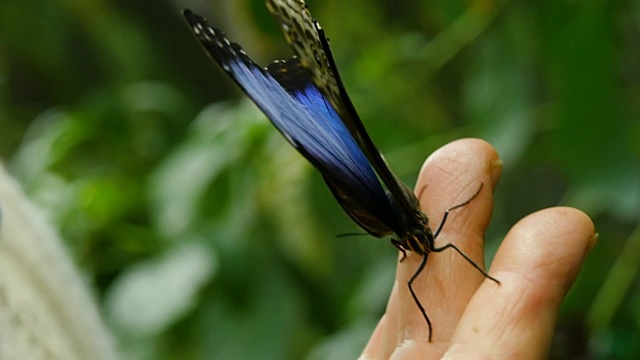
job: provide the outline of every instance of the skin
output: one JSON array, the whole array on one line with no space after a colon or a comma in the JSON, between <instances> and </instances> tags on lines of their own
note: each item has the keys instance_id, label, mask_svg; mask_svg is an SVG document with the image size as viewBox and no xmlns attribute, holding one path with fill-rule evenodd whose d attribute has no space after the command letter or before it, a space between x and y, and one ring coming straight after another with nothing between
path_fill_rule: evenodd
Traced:
<instances>
[{"instance_id":1,"label":"skin","mask_svg":"<svg viewBox=\"0 0 640 360\"><path fill-rule=\"evenodd\" d=\"M573 283L586 256L597 240L592 221L581 211L566 207L554 207L535 212L520 220L507 234L496 254L488 273L500 280L501 286L485 278L454 251L449 250L429 256L425 270L414 283L414 288L433 325L432 343L428 342L428 328L407 287L407 281L418 267L421 257L411 253L398 265L395 283L385 312L359 359L541 359L547 357L553 335L560 304ZM437 227L446 209L467 199L482 181L484 188L470 204L452 212L436 241L436 247L453 242L478 264L483 265L483 240L493 209L493 192L502 173L502 164L494 148L483 140L465 139L450 143L432 154L423 165L416 187L423 211L428 215L433 230Z\"/></svg>"}]
</instances>

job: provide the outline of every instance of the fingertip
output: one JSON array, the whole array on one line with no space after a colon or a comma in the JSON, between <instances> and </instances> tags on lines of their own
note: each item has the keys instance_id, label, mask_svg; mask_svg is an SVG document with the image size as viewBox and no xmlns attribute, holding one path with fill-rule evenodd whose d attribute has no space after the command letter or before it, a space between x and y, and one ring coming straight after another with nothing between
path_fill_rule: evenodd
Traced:
<instances>
[{"instance_id":1,"label":"fingertip","mask_svg":"<svg viewBox=\"0 0 640 360\"><path fill-rule=\"evenodd\" d=\"M494 265L498 268L504 265L510 267L517 265L522 266L538 267L543 264L554 265L548 263L552 259L558 259L571 260L572 267L578 267L588 252L595 244L598 238L592 220L582 211L569 207L554 207L538 211L529 215L518 222L511 230L504 241L494 260Z\"/></svg>"},{"instance_id":2,"label":"fingertip","mask_svg":"<svg viewBox=\"0 0 640 360\"><path fill-rule=\"evenodd\" d=\"M556 207L549 210L556 212L556 217L562 221L559 225L565 227L571 231L568 235L570 235L577 241L581 242L584 250L583 254L585 257L595 245L599 237L599 234L595 232L595 225L589 216L585 213L577 209L570 207Z\"/></svg>"},{"instance_id":3,"label":"fingertip","mask_svg":"<svg viewBox=\"0 0 640 360\"><path fill-rule=\"evenodd\" d=\"M454 181L466 187L471 183L480 180L495 189L502 173L503 164L493 146L484 140L476 138L468 138L454 141L445 145L432 153L426 160L421 169L416 186L419 193L425 186Z\"/></svg>"},{"instance_id":4,"label":"fingertip","mask_svg":"<svg viewBox=\"0 0 640 360\"><path fill-rule=\"evenodd\" d=\"M560 207L555 207L547 210L556 212L556 216L562 220L561 225L571 229L573 229L574 234L573 235L577 241L583 242L585 257L591 249L595 246L599 238L599 234L595 232L595 225L589 216L585 213L577 209L570 207Z\"/></svg>"},{"instance_id":5,"label":"fingertip","mask_svg":"<svg viewBox=\"0 0 640 360\"><path fill-rule=\"evenodd\" d=\"M439 236L440 243L459 242L464 239L465 252L475 258L482 258L483 248L483 238L493 211L493 197L492 192L496 187L502 173L503 164L493 146L481 139L469 138L451 142L434 152L426 161L421 171L417 185L418 195L422 209L429 219L430 224L437 229L447 209L466 203L463 207L457 208L448 219ZM473 191L480 191L476 195Z\"/></svg>"}]
</instances>

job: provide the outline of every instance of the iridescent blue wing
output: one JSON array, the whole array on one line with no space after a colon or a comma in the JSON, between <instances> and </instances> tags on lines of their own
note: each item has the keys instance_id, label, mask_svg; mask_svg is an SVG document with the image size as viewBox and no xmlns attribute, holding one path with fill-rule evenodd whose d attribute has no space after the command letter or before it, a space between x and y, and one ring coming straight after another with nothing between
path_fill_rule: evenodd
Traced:
<instances>
[{"instance_id":1,"label":"iridescent blue wing","mask_svg":"<svg viewBox=\"0 0 640 360\"><path fill-rule=\"evenodd\" d=\"M303 0L267 0L267 5L279 22L287 40L293 48L297 56L285 61L276 61L264 69L255 64L244 52L238 44L230 43L220 31L207 25L204 19L186 10L184 14L200 42L208 53L240 86L267 116L289 142L319 170L339 203L356 223L371 234L380 237L394 232L398 238L391 241L405 256L408 250L422 255L422 262L408 282L409 289L429 328L429 342L432 334L431 323L412 286L415 279L424 270L429 252L440 252L450 248L455 250L485 276L499 284L452 243L435 248L434 241L450 211L468 204L479 192L482 187L468 200L447 210L435 234L430 231L427 218L421 211L417 199L411 190L393 175L364 128L341 81L325 35L317 22L312 19ZM385 183L389 194L385 194L377 176Z\"/></svg>"},{"instance_id":2,"label":"iridescent blue wing","mask_svg":"<svg viewBox=\"0 0 640 360\"><path fill-rule=\"evenodd\" d=\"M250 59L238 44L230 42L221 31L209 26L204 18L185 10L184 15L198 39L207 52L236 82L267 116L288 141L309 161L319 170L338 201L352 218L364 229L375 236L384 236L396 231L402 227L402 223L366 157L326 97L314 82L312 73L295 57L288 60L274 62L265 69L260 67Z\"/></svg>"},{"instance_id":3,"label":"iridescent blue wing","mask_svg":"<svg viewBox=\"0 0 640 360\"><path fill-rule=\"evenodd\" d=\"M375 170L386 186L403 215L404 226L396 234L403 238L405 231L418 228L423 228L427 220L419 207L419 203L412 190L399 180L390 170L365 129L344 87L330 49L328 40L318 22L310 14L304 0L267 0L267 7L279 23L286 39L303 65L310 69L315 84L329 100L352 135L365 154Z\"/></svg>"}]
</instances>

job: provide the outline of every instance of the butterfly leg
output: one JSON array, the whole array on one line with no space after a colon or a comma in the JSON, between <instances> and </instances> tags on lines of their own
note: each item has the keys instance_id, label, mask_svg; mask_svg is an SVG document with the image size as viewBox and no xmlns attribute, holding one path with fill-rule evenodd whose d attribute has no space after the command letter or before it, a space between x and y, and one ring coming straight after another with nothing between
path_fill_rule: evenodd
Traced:
<instances>
[{"instance_id":1,"label":"butterfly leg","mask_svg":"<svg viewBox=\"0 0 640 360\"><path fill-rule=\"evenodd\" d=\"M431 250L434 252L441 252L449 248L451 248L455 250L461 255L475 268L479 271L487 278L493 281L499 285L500 281L495 278L491 276L471 259L471 258L459 249L458 247L451 243L449 243L439 248L435 248Z\"/></svg>"},{"instance_id":2,"label":"butterfly leg","mask_svg":"<svg viewBox=\"0 0 640 360\"><path fill-rule=\"evenodd\" d=\"M407 256L406 251L402 246L402 245L398 240L392 239L391 240L392 245L398 249L403 255L401 259L400 258L400 262L404 261L404 260Z\"/></svg>"},{"instance_id":3,"label":"butterfly leg","mask_svg":"<svg viewBox=\"0 0 640 360\"><path fill-rule=\"evenodd\" d=\"M443 218L440 223L437 229L434 233L434 238L438 236L444 225L450 212L454 210L464 206L468 204L474 199L476 198L482 189L485 183L481 183L479 187L473 195L465 201L461 203L447 209L444 214Z\"/></svg>"},{"instance_id":4,"label":"butterfly leg","mask_svg":"<svg viewBox=\"0 0 640 360\"><path fill-rule=\"evenodd\" d=\"M427 262L428 254L424 254L422 261L414 274L408 282L408 286L415 303L418 307L426 321L428 325L429 331L429 337L428 339L431 343L432 333L432 325L430 320L425 310L414 291L412 286L414 281L417 277L423 270Z\"/></svg>"}]
</instances>

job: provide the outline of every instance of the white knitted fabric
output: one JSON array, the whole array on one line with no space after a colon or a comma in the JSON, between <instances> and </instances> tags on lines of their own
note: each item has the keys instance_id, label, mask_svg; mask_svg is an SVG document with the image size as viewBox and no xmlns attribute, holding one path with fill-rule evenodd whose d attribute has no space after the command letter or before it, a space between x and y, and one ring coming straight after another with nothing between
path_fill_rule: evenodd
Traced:
<instances>
[{"instance_id":1,"label":"white knitted fabric","mask_svg":"<svg viewBox=\"0 0 640 360\"><path fill-rule=\"evenodd\" d=\"M116 359L113 341L102 321L89 290L71 261L54 229L44 216L26 197L19 185L9 175L0 163L0 360L62 359L67 360L107 360Z\"/></svg>"}]
</instances>

